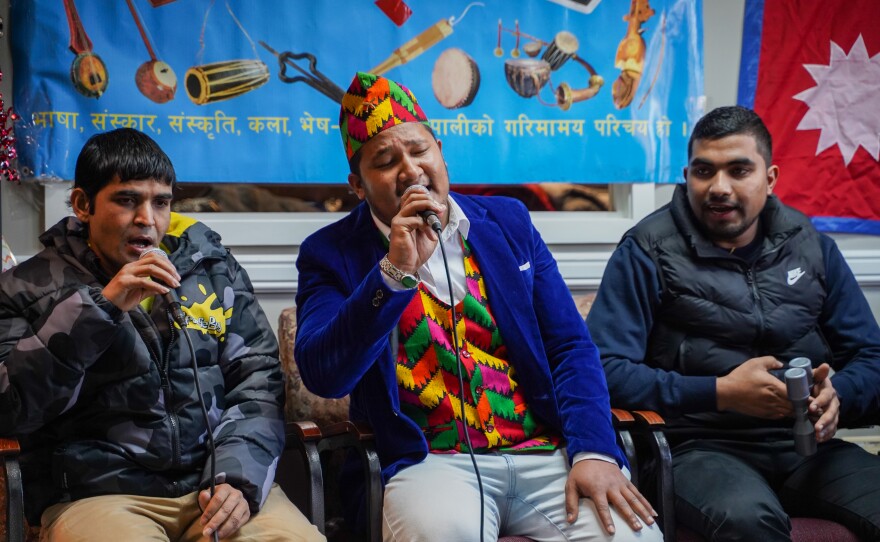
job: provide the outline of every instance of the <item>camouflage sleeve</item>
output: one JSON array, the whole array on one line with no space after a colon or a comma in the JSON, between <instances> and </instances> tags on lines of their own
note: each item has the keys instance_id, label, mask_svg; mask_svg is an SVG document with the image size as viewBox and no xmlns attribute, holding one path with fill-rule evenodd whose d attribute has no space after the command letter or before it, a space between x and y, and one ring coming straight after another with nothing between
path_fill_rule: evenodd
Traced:
<instances>
[{"instance_id":1,"label":"camouflage sleeve","mask_svg":"<svg viewBox=\"0 0 880 542\"><path fill-rule=\"evenodd\" d=\"M0 436L18 436L33 432L75 405L87 370L114 341L124 313L103 297L100 288L83 287L60 294L45 310L41 310L30 319L14 300L14 296L3 295L0 299L0 413ZM4 290L10 285L4 282Z\"/></svg>"},{"instance_id":2,"label":"camouflage sleeve","mask_svg":"<svg viewBox=\"0 0 880 542\"><path fill-rule=\"evenodd\" d=\"M226 394L226 407L214 431L217 464L216 473L225 473L225 481L242 491L250 506L252 513L258 512L265 500L273 482L278 459L283 449L285 437L283 415L284 388L276 338L267 318L256 300L251 283L246 273L230 255L228 261L233 277L232 291L224 292L224 299L233 296L232 311L219 361L224 374ZM201 487L208 487L210 476L209 465L205 465Z\"/></svg>"}]
</instances>

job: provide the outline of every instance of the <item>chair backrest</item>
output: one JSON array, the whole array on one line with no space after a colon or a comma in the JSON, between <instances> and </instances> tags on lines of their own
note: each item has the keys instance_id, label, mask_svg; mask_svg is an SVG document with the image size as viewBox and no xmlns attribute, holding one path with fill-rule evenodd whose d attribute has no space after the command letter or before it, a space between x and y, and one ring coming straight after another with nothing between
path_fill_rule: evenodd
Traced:
<instances>
[{"instance_id":1,"label":"chair backrest","mask_svg":"<svg viewBox=\"0 0 880 542\"><path fill-rule=\"evenodd\" d=\"M288 421L312 421L320 427L325 427L348 419L349 413L349 398L331 399L322 398L308 391L303 383L293 355L297 325L296 318L296 307L291 307L283 310L279 316L278 331L281 364L286 377L286 393L285 416Z\"/></svg>"}]
</instances>

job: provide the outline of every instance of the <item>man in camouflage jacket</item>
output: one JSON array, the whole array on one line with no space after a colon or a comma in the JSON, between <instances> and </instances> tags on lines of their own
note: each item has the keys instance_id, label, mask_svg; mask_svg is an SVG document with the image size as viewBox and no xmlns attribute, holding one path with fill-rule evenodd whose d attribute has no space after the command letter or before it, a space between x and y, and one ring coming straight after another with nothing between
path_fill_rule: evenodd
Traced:
<instances>
[{"instance_id":1,"label":"man in camouflage jacket","mask_svg":"<svg viewBox=\"0 0 880 542\"><path fill-rule=\"evenodd\" d=\"M120 497L179 499L170 506L184 515L191 508L194 517L184 520L175 512L170 522L180 522L179 534L154 517L170 540L186 540L217 531L221 537L247 535L262 540L321 539L319 534L271 482L284 443L283 386L274 334L256 300L248 276L220 242L220 236L201 223L170 212L174 173L169 160L153 141L137 131L124 129L93 136L79 156L71 202L76 217L66 217L40 237L46 249L0 277L0 435L19 437L23 449L22 462L29 519L56 535L67 535L73 520L57 521L79 505L110 496L113 500L101 503L101 513L115 505L132 506ZM186 331L193 341L199 379L216 448L217 487L213 500L206 490L211 483L205 424L196 390L189 346L167 311L166 286L174 287L186 316ZM144 513L139 509L113 526L105 513L97 523L82 509L80 531L94 541L97 525L110 522L107 539L132 539L119 534L119 528L134 530ZM276 523L284 535L271 530ZM157 246L169 256L154 253Z\"/></svg>"}]
</instances>

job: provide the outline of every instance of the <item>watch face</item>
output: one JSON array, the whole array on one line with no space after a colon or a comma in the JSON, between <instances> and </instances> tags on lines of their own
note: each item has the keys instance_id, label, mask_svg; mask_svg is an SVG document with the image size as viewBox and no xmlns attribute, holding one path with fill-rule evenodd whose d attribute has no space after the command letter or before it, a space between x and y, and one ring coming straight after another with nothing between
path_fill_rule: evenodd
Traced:
<instances>
[{"instance_id":1,"label":"watch face","mask_svg":"<svg viewBox=\"0 0 880 542\"><path fill-rule=\"evenodd\" d=\"M400 280L401 284L406 288L415 288L418 284L418 280L415 276L411 275L404 275Z\"/></svg>"}]
</instances>

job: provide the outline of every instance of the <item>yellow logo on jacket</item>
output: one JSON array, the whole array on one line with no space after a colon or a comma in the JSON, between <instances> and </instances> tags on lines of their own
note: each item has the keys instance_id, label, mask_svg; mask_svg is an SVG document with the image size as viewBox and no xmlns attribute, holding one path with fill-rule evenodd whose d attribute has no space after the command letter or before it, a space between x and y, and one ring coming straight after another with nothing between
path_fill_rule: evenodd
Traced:
<instances>
[{"instance_id":1,"label":"yellow logo on jacket","mask_svg":"<svg viewBox=\"0 0 880 542\"><path fill-rule=\"evenodd\" d=\"M196 330L217 337L221 342L225 339L226 323L232 316L233 308L224 311L222 305L214 307L215 302L218 302L216 292L212 292L209 297L204 286L199 284L199 289L206 298L201 302L193 302L188 306L184 305L190 300L186 297L181 296L181 308L186 316L187 328Z\"/></svg>"}]
</instances>

